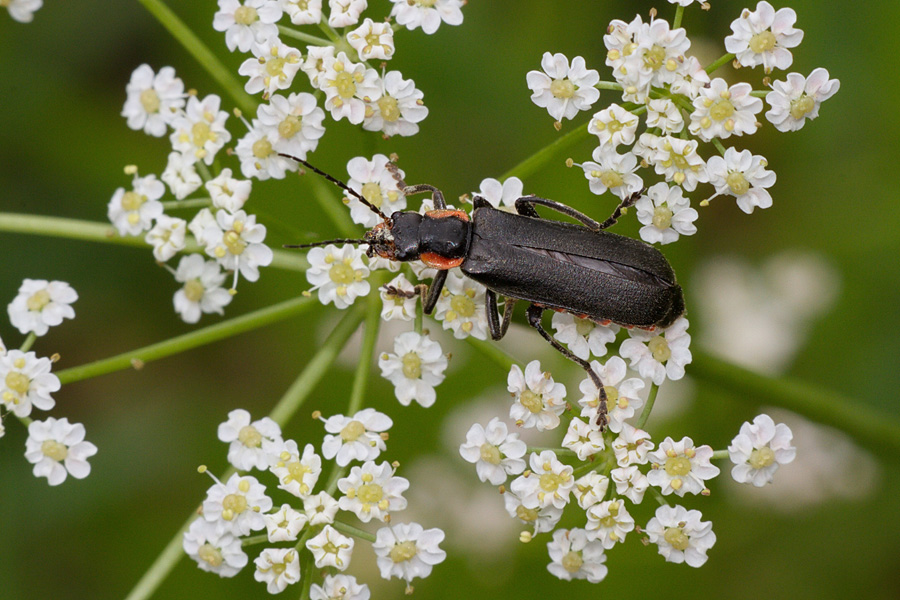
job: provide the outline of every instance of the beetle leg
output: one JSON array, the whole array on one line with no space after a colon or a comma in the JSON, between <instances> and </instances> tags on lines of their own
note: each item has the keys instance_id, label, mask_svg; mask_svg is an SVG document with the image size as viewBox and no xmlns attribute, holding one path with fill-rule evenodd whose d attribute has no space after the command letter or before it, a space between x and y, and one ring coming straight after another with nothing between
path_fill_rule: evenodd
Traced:
<instances>
[{"instance_id":1,"label":"beetle leg","mask_svg":"<svg viewBox=\"0 0 900 600\"><path fill-rule=\"evenodd\" d=\"M516 200L515 205L517 212L522 215L539 218L541 217L534 208L534 204L539 204L571 217L579 221L592 230L597 231L603 228L601 224L584 214L564 204L551 200L535 196L525 196Z\"/></svg>"},{"instance_id":2,"label":"beetle leg","mask_svg":"<svg viewBox=\"0 0 900 600\"><path fill-rule=\"evenodd\" d=\"M399 190L402 190L408 186L400 174L399 169L395 163L388 161L385 166L385 167L391 174L396 183Z\"/></svg>"},{"instance_id":3,"label":"beetle leg","mask_svg":"<svg viewBox=\"0 0 900 600\"><path fill-rule=\"evenodd\" d=\"M431 314L439 298L448 274L448 270L438 270L432 281L432 282L428 289L427 298L423 293L423 310L425 314Z\"/></svg>"},{"instance_id":4,"label":"beetle leg","mask_svg":"<svg viewBox=\"0 0 900 600\"><path fill-rule=\"evenodd\" d=\"M600 225L600 230L605 229L615 224L622 213L624 209L626 209L634 205L637 200L641 198L643 190L634 193L622 200L613 213L613 214Z\"/></svg>"},{"instance_id":5,"label":"beetle leg","mask_svg":"<svg viewBox=\"0 0 900 600\"><path fill-rule=\"evenodd\" d=\"M532 303L527 310L527 318L530 325L537 330L539 334L553 346L558 351L566 357L582 367L591 379L598 391L599 407L598 406L597 425L600 427L601 431L605 430L607 423L607 398L604 386L600 377L596 374L587 361L580 358L575 355L567 348L561 344L542 327L541 320L544 310L541 306Z\"/></svg>"},{"instance_id":6,"label":"beetle leg","mask_svg":"<svg viewBox=\"0 0 900 600\"><path fill-rule=\"evenodd\" d=\"M488 289L485 294L487 319L490 332L493 340L498 340L503 338L507 331L512 318L513 310L516 300L509 298L505 299L502 321L500 320L496 294L493 290Z\"/></svg>"},{"instance_id":7,"label":"beetle leg","mask_svg":"<svg viewBox=\"0 0 900 600\"><path fill-rule=\"evenodd\" d=\"M402 189L402 192L407 196L427 192L431 192L435 209L443 210L447 208L442 191L435 187L428 184L419 184L417 185L407 186Z\"/></svg>"}]
</instances>

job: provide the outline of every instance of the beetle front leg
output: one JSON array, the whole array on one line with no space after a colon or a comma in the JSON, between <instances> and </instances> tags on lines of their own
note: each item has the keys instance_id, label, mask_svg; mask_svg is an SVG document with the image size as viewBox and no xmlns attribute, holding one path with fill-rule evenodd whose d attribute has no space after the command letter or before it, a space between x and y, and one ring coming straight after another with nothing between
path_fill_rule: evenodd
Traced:
<instances>
[{"instance_id":1,"label":"beetle front leg","mask_svg":"<svg viewBox=\"0 0 900 600\"><path fill-rule=\"evenodd\" d=\"M419 184L417 185L407 186L401 190L407 196L428 192L431 192L435 209L445 210L447 207L442 191L432 185L426 184Z\"/></svg>"},{"instance_id":2,"label":"beetle front leg","mask_svg":"<svg viewBox=\"0 0 900 600\"><path fill-rule=\"evenodd\" d=\"M487 319L490 333L493 340L498 340L503 338L507 331L512 318L513 310L516 300L507 298L504 303L504 310L502 320L500 321L496 293L489 289L485 292Z\"/></svg>"},{"instance_id":3,"label":"beetle front leg","mask_svg":"<svg viewBox=\"0 0 900 600\"><path fill-rule=\"evenodd\" d=\"M608 410L605 388L600 377L596 374L587 361L576 356L567 348L561 344L543 328L541 321L544 308L533 303L527 310L527 318L530 325L558 351L566 357L582 367L587 373L598 390L599 405L597 419L597 424L603 432L608 424L607 416Z\"/></svg>"},{"instance_id":4,"label":"beetle front leg","mask_svg":"<svg viewBox=\"0 0 900 600\"><path fill-rule=\"evenodd\" d=\"M445 270L438 270L432 281L432 282L428 289L427 296L423 294L423 310L425 314L431 314L434 308L443 288L449 271Z\"/></svg>"}]
</instances>

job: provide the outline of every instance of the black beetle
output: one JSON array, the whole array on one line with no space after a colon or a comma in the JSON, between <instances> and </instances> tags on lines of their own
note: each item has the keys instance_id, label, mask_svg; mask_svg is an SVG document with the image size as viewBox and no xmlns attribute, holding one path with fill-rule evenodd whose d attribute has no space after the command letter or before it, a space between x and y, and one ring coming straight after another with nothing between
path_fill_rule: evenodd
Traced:
<instances>
[{"instance_id":1,"label":"black beetle","mask_svg":"<svg viewBox=\"0 0 900 600\"><path fill-rule=\"evenodd\" d=\"M683 295L672 268L659 250L641 241L604 231L616 222L623 210L636 202L641 192L624 199L603 224L564 204L535 196L524 196L515 201L516 214L494 208L485 198L474 196L472 214L447 208L442 192L431 185L406 186L397 176L399 188L407 195L430 192L436 209L422 214L411 211L397 211L388 217L353 189L301 159L286 155L347 191L383 219L361 239L340 239L289 247L310 247L335 242L368 243L367 254L398 261L419 260L438 270L430 286L421 288L424 312L429 315L436 304L450 268L458 267L465 275L485 286L487 319L492 339L499 340L506 334L516 300L530 301L526 320L558 351L585 369L599 391L598 426L606 427L607 401L603 383L587 361L576 356L544 330L541 322L544 309L562 311L603 324L614 323L630 328L667 328L685 312ZM534 207L539 204L578 220L582 225L541 218ZM506 298L502 319L497 306L497 293Z\"/></svg>"}]
</instances>

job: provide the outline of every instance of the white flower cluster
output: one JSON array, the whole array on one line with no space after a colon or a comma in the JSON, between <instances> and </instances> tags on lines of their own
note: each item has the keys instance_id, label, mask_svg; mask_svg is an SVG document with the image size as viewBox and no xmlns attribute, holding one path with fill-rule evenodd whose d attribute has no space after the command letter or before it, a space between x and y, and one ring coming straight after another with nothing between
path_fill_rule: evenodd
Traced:
<instances>
[{"instance_id":1,"label":"white flower cluster","mask_svg":"<svg viewBox=\"0 0 900 600\"><path fill-rule=\"evenodd\" d=\"M765 118L781 132L794 131L818 116L820 104L837 92L840 83L820 67L807 76L790 72L785 81L768 82L773 69L789 69L793 59L790 49L799 45L804 33L795 27L796 13L788 7L777 11L764 0L753 10L745 9L731 25L732 34L724 39L728 55L706 68L688 52L692 44L684 28L672 28L666 20L653 17L648 23L638 16L630 22L612 20L603 39L606 49L606 64L611 68L615 82L600 82L598 72L587 68L582 56L569 60L561 54L544 53L541 71L530 71L526 79L536 105L546 108L557 123L591 107L600 97L599 89L620 89L625 106L614 103L595 113L587 128L600 141L590 160L580 164L592 192L599 195L608 191L623 199L646 188L645 194L635 204L641 238L650 243L666 244L695 233L698 213L685 193L695 192L701 184L710 184L714 190L699 202L701 207L720 194L734 197L739 208L746 213L773 205L769 189L777 180L764 157L721 144L724 139L756 133L761 125L757 117L763 109L762 96L770 106ZM736 67L763 66L770 91L754 90L749 82L730 84L720 77L711 77L715 69L733 59ZM652 184L639 172L639 168L652 169L661 182ZM705 158L707 145L716 155ZM639 131L642 113L645 126ZM684 7L691 2L677 1Z\"/></svg>"},{"instance_id":2,"label":"white flower cluster","mask_svg":"<svg viewBox=\"0 0 900 600\"><path fill-rule=\"evenodd\" d=\"M12 413L28 430L25 458L34 465L33 474L37 477L46 477L50 486L60 485L70 475L78 480L87 477L91 469L87 459L97 453L97 446L85 440L85 427L79 423L71 423L65 418L60 419L49 417L40 422L30 418L33 409L48 411L57 405L51 394L60 390L60 379L50 371L56 358L39 357L29 349L37 337L47 334L50 327L60 325L64 319L72 319L75 315L71 305L79 296L67 282L25 279L7 310L10 322L21 333L28 336L20 349L8 349L0 339L0 438L5 434L4 419Z\"/></svg>"},{"instance_id":3,"label":"white flower cluster","mask_svg":"<svg viewBox=\"0 0 900 600\"><path fill-rule=\"evenodd\" d=\"M311 443L302 448L293 440L284 440L279 425L268 417L254 421L245 409L232 410L218 431L218 438L229 445L228 462L241 472L255 469L274 477L271 491L255 476L236 472L225 483L216 481L208 491L199 516L183 537L183 549L203 569L227 578L235 575L249 563L243 538L264 530L269 544L289 543L286 547L268 546L254 559L256 580L265 583L270 594L278 593L301 580L300 563L311 559L324 578L321 582L306 582L313 598L369 599L369 587L342 573L349 567L358 538L370 542L381 574L386 580L395 577L409 582L430 575L433 566L443 561L446 553L438 547L445 534L439 529L425 530L416 523L393 523L392 516L408 507L403 494L410 485L407 479L395 475L396 464L375 461L386 448L387 431L393 424L389 417L370 408L350 416L336 415L323 420L326 433L319 454ZM315 492L323 471L323 457L342 473L331 488ZM344 526L339 517L352 513L361 524L378 521L383 525L372 534L359 535L358 525ZM272 498L280 493L286 500L278 506ZM310 552L310 559L300 558L303 551Z\"/></svg>"}]
</instances>

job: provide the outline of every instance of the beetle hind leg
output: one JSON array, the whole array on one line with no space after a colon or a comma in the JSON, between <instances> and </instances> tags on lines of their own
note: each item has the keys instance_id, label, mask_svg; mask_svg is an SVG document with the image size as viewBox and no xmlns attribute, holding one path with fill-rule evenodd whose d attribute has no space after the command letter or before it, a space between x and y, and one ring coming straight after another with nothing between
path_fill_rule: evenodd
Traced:
<instances>
[{"instance_id":1,"label":"beetle hind leg","mask_svg":"<svg viewBox=\"0 0 900 600\"><path fill-rule=\"evenodd\" d=\"M600 427L601 431L605 430L608 422L607 417L608 410L606 393L602 380L591 367L588 361L581 359L560 343L543 328L541 320L545 308L532 303L527 310L527 318L530 325L559 352L583 368L591 379L598 390L599 407L596 424Z\"/></svg>"},{"instance_id":2,"label":"beetle hind leg","mask_svg":"<svg viewBox=\"0 0 900 600\"><path fill-rule=\"evenodd\" d=\"M500 318L496 294L493 290L487 289L485 295L487 319L490 333L493 340L498 340L504 337L508 329L513 314L513 310L516 300L509 298L505 298L502 320Z\"/></svg>"}]
</instances>

